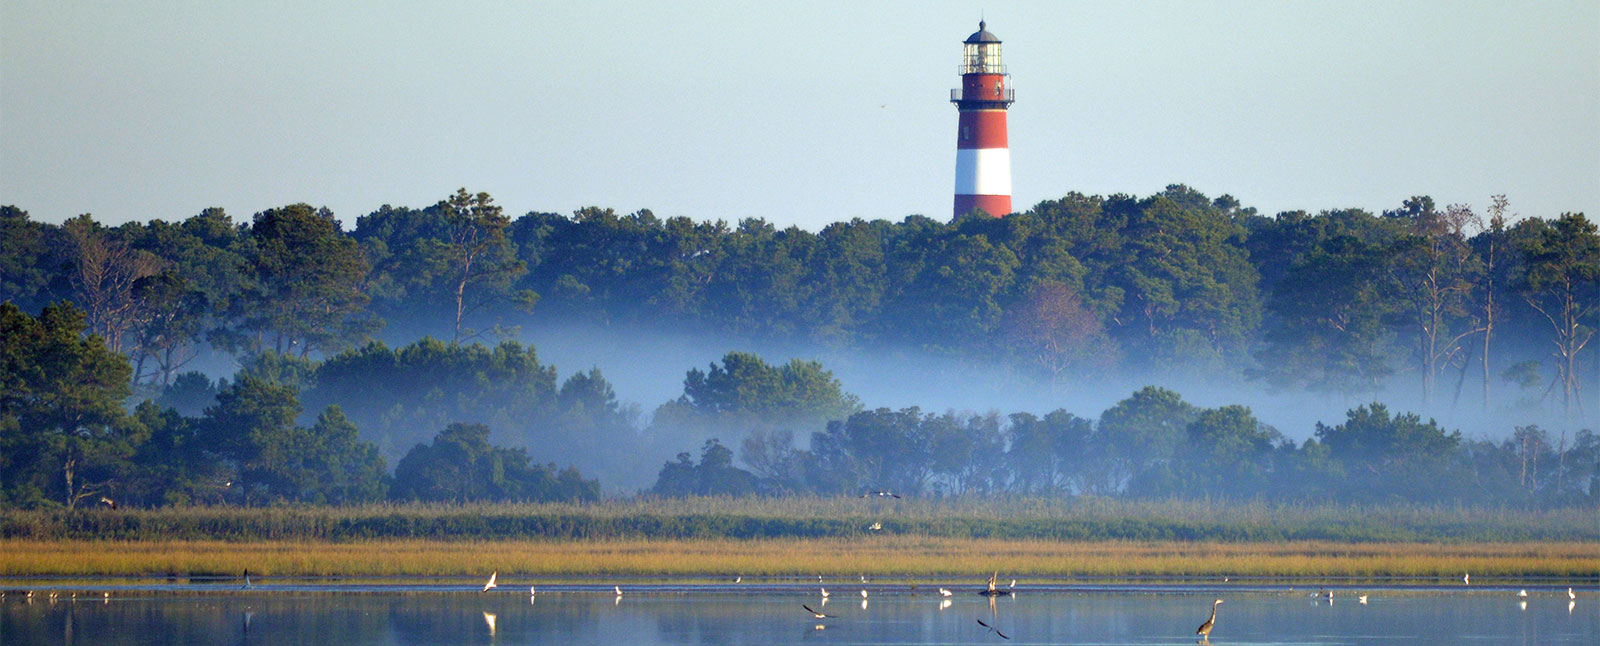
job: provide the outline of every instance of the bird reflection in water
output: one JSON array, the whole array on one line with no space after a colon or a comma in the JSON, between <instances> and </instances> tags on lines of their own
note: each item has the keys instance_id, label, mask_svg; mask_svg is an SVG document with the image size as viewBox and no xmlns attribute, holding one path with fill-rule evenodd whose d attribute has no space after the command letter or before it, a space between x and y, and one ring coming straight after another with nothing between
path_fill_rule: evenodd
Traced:
<instances>
[{"instance_id":1,"label":"bird reflection in water","mask_svg":"<svg viewBox=\"0 0 1600 646\"><path fill-rule=\"evenodd\" d=\"M488 628L490 636L494 636L496 632L496 623L497 615L486 612L482 613Z\"/></svg>"}]
</instances>

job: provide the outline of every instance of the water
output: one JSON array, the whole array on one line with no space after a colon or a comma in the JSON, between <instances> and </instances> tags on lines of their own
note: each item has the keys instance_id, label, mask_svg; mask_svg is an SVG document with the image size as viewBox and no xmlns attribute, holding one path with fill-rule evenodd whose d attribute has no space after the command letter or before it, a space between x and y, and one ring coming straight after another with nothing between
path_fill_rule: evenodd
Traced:
<instances>
[{"instance_id":1,"label":"water","mask_svg":"<svg viewBox=\"0 0 1600 646\"><path fill-rule=\"evenodd\" d=\"M1593 588L1581 589L1578 603L1569 606L1564 587L1531 590L1524 607L1511 590L1367 587L1368 604L1357 603L1355 589L1339 589L1333 602L1309 598L1306 589L1143 585L1027 588L991 603L966 587L946 600L926 586L874 585L864 609L857 585L833 584L833 598L824 607L814 587L794 585L627 585L618 599L607 585L552 585L531 598L524 587L477 594L460 585L266 585L245 592L233 584L59 586L35 582L9 586L0 606L0 644L347 644L380 645L443 644L619 644L642 646L678 644L850 644L895 645L978 644L1193 644L1214 598L1223 598L1211 644L1600 644L1600 596ZM801 604L838 617L816 620ZM979 625L980 619L1009 636L1009 641ZM36 591L31 603L19 591L29 586ZM51 589L59 591L54 604L46 597Z\"/></svg>"}]
</instances>

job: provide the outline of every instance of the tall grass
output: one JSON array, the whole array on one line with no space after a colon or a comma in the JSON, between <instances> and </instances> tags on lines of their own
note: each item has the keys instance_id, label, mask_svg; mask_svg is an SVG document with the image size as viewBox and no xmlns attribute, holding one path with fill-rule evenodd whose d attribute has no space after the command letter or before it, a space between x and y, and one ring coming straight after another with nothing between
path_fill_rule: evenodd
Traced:
<instances>
[{"instance_id":1,"label":"tall grass","mask_svg":"<svg viewBox=\"0 0 1600 646\"><path fill-rule=\"evenodd\" d=\"M1365 544L1332 543L1090 542L873 536L860 538L734 540L462 541L386 540L351 542L92 541L15 539L0 540L0 571L12 576L55 575L237 576L245 569L262 576L457 576L475 581L492 571L500 572L500 581L561 579L577 576L701 576L790 577L812 582L814 576L851 579L862 573L881 581L935 578L980 580L995 570L1017 578L1154 576L1441 577L1454 582L1464 570L1484 579L1498 576L1584 578L1600 577L1600 554L1591 543Z\"/></svg>"},{"instance_id":2,"label":"tall grass","mask_svg":"<svg viewBox=\"0 0 1600 646\"><path fill-rule=\"evenodd\" d=\"M1600 542L1600 514L1588 509L1522 510L1480 507L1396 505L1308 505L1174 501L1149 502L1091 498L1054 498L915 500L838 497L744 498L705 497L680 499L639 499L583 504L366 505L354 507L289 506L265 508L203 507L18 511L0 511L0 538L235 541L284 540L351 541L382 539L481 540L553 539L563 540L853 538L875 533L867 526L880 522L884 534L938 538L1072 541L1367 542L1431 543L1545 541Z\"/></svg>"}]
</instances>

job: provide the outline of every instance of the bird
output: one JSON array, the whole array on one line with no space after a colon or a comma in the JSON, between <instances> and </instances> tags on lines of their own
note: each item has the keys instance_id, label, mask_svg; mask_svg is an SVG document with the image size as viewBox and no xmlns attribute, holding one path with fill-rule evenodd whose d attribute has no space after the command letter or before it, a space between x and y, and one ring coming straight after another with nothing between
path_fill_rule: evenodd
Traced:
<instances>
[{"instance_id":1,"label":"bird","mask_svg":"<svg viewBox=\"0 0 1600 646\"><path fill-rule=\"evenodd\" d=\"M614 585L614 590L617 597L621 597L623 593L620 588L620 586L618 586Z\"/></svg>"},{"instance_id":2,"label":"bird","mask_svg":"<svg viewBox=\"0 0 1600 646\"><path fill-rule=\"evenodd\" d=\"M865 600L868 596L868 591L864 589L863 588L860 592L860 596Z\"/></svg>"},{"instance_id":3,"label":"bird","mask_svg":"<svg viewBox=\"0 0 1600 646\"><path fill-rule=\"evenodd\" d=\"M816 619L829 618L835 618L837 616L827 615L811 608L807 605L803 604L802 607L813 615Z\"/></svg>"},{"instance_id":4,"label":"bird","mask_svg":"<svg viewBox=\"0 0 1600 646\"><path fill-rule=\"evenodd\" d=\"M976 619L977 623L986 628L988 631L993 632L1004 639L1009 639L1011 638L1002 632L979 619Z\"/></svg>"},{"instance_id":5,"label":"bird","mask_svg":"<svg viewBox=\"0 0 1600 646\"><path fill-rule=\"evenodd\" d=\"M882 527L881 522L875 522L867 528L870 530L875 531L881 531Z\"/></svg>"},{"instance_id":6,"label":"bird","mask_svg":"<svg viewBox=\"0 0 1600 646\"><path fill-rule=\"evenodd\" d=\"M1225 601L1218 599L1214 601L1210 617L1202 624L1198 628L1196 634L1201 635L1204 639L1209 640L1209 635L1215 626L1217 606Z\"/></svg>"},{"instance_id":7,"label":"bird","mask_svg":"<svg viewBox=\"0 0 1600 646\"><path fill-rule=\"evenodd\" d=\"M497 576L497 571L494 571L489 579L485 584L480 592L486 592L493 588L498 587L496 582Z\"/></svg>"},{"instance_id":8,"label":"bird","mask_svg":"<svg viewBox=\"0 0 1600 646\"><path fill-rule=\"evenodd\" d=\"M100 502L110 507L111 510L116 510L117 506L116 502L104 496L100 496Z\"/></svg>"},{"instance_id":9,"label":"bird","mask_svg":"<svg viewBox=\"0 0 1600 646\"><path fill-rule=\"evenodd\" d=\"M1334 597L1334 593L1332 590L1328 590L1325 595L1328 600L1332 601Z\"/></svg>"},{"instance_id":10,"label":"bird","mask_svg":"<svg viewBox=\"0 0 1600 646\"><path fill-rule=\"evenodd\" d=\"M1358 596L1359 603L1365 605L1368 601L1368 595L1363 594Z\"/></svg>"},{"instance_id":11,"label":"bird","mask_svg":"<svg viewBox=\"0 0 1600 646\"><path fill-rule=\"evenodd\" d=\"M1464 573L1462 579L1464 585L1470 585L1470 573Z\"/></svg>"},{"instance_id":12,"label":"bird","mask_svg":"<svg viewBox=\"0 0 1600 646\"><path fill-rule=\"evenodd\" d=\"M742 575L737 575L736 578L735 583L737 584L742 583Z\"/></svg>"},{"instance_id":13,"label":"bird","mask_svg":"<svg viewBox=\"0 0 1600 646\"><path fill-rule=\"evenodd\" d=\"M1528 595L1525 589L1520 589L1517 596L1520 598L1526 598Z\"/></svg>"},{"instance_id":14,"label":"bird","mask_svg":"<svg viewBox=\"0 0 1600 646\"><path fill-rule=\"evenodd\" d=\"M1015 589L1014 588L1016 584L1016 579L1012 579L1008 585L1008 590L1013 589Z\"/></svg>"},{"instance_id":15,"label":"bird","mask_svg":"<svg viewBox=\"0 0 1600 646\"><path fill-rule=\"evenodd\" d=\"M253 587L247 567L243 573L244 583L241 589L249 589L253 588Z\"/></svg>"},{"instance_id":16,"label":"bird","mask_svg":"<svg viewBox=\"0 0 1600 646\"><path fill-rule=\"evenodd\" d=\"M942 587L938 589L939 594L943 597L948 597L952 596L952 591Z\"/></svg>"},{"instance_id":17,"label":"bird","mask_svg":"<svg viewBox=\"0 0 1600 646\"><path fill-rule=\"evenodd\" d=\"M830 593L824 587L820 589L821 597L825 599L829 597Z\"/></svg>"},{"instance_id":18,"label":"bird","mask_svg":"<svg viewBox=\"0 0 1600 646\"><path fill-rule=\"evenodd\" d=\"M867 579L864 575L864 573L860 575L860 579L862 583L867 583Z\"/></svg>"},{"instance_id":19,"label":"bird","mask_svg":"<svg viewBox=\"0 0 1600 646\"><path fill-rule=\"evenodd\" d=\"M1567 590L1567 594L1570 600L1575 600L1575 595L1572 588L1570 586Z\"/></svg>"},{"instance_id":20,"label":"bird","mask_svg":"<svg viewBox=\"0 0 1600 646\"><path fill-rule=\"evenodd\" d=\"M536 589L534 586L530 586L529 590L530 592L530 596L535 596L536 594Z\"/></svg>"},{"instance_id":21,"label":"bird","mask_svg":"<svg viewBox=\"0 0 1600 646\"><path fill-rule=\"evenodd\" d=\"M979 595L992 597L997 596L1002 596L1010 594L1010 590L998 590L996 582L998 572L991 575L988 581L986 590L980 592Z\"/></svg>"}]
</instances>

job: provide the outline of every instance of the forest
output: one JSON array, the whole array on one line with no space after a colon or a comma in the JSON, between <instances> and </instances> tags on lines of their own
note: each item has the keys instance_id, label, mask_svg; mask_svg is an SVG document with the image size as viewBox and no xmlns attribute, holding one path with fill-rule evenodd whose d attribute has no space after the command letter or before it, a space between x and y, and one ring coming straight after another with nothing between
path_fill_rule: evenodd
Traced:
<instances>
[{"instance_id":1,"label":"forest","mask_svg":"<svg viewBox=\"0 0 1600 646\"><path fill-rule=\"evenodd\" d=\"M105 226L86 214L48 225L9 205L0 212L0 506L35 508L134 505L598 500L604 490L662 496L711 495L1087 496L1594 507L1600 499L1600 440L1592 430L1597 354L1588 346L1600 319L1600 235L1584 214L1519 218L1501 196L1483 213L1417 196L1382 214L1352 209L1260 215L1227 195L1213 199L1177 184L1149 197L1068 195L1007 216L837 222L815 233L748 218L734 225L595 208L509 218L488 194L462 190L422 209L382 206L346 231L330 211L299 203L238 220L214 207L186 219ZM1102 411L966 411L877 406L852 393L818 360L771 362L748 348L774 342L835 352L896 351L1005 367L1018 383L1072 384L1116 374L1148 384ZM516 330L551 323L581 327L692 331L723 342L728 352L684 373L681 394L648 410L621 400L598 368L561 375ZM1296 442L1240 404L1201 407L1161 384L1199 376L1358 402L1337 419L1307 420ZM1428 416L1455 410L1518 417L1494 438L1465 436ZM221 376L196 370L221 356L234 368ZM1390 391L1406 392L1404 408L1378 400Z\"/></svg>"}]
</instances>

